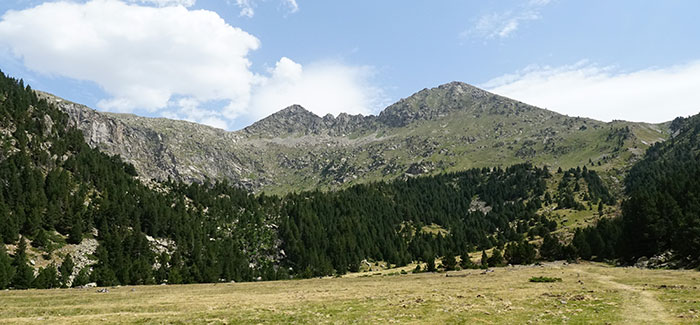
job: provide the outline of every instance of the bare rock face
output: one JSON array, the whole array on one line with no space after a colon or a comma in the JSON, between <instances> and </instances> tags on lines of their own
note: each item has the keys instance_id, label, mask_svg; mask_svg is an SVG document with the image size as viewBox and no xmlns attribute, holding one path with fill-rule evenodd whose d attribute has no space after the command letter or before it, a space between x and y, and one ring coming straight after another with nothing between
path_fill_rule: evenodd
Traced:
<instances>
[{"instance_id":1,"label":"bare rock face","mask_svg":"<svg viewBox=\"0 0 700 325\"><path fill-rule=\"evenodd\" d=\"M202 182L208 179L226 179L236 183L243 179L242 175L247 171L245 162L240 160L237 152L246 148L235 146L241 137L236 134L194 123L157 118L146 118L128 114L119 114L99 112L85 106L67 101L48 94L40 94L56 104L69 115L69 125L82 130L86 141L90 146L98 148L109 154L118 155L127 162L133 164L140 175L148 179L165 180L169 178L189 182ZM256 182L241 182L242 186L259 187L263 180Z\"/></svg>"}]
</instances>

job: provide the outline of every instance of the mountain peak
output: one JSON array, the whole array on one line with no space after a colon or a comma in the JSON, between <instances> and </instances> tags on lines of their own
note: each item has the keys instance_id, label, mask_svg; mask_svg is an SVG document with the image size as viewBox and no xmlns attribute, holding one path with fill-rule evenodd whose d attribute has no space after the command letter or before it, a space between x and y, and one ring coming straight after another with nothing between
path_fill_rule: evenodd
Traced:
<instances>
[{"instance_id":1,"label":"mountain peak","mask_svg":"<svg viewBox=\"0 0 700 325\"><path fill-rule=\"evenodd\" d=\"M329 113L321 117L299 105L292 105L277 112L243 129L243 131L251 135L265 137L278 137L288 135L294 135L327 134L333 136L344 136L353 132L370 130L376 128L376 116L351 115L346 113L341 113L336 117Z\"/></svg>"},{"instance_id":2,"label":"mountain peak","mask_svg":"<svg viewBox=\"0 0 700 325\"><path fill-rule=\"evenodd\" d=\"M255 135L276 137L285 134L307 134L314 133L323 123L323 119L300 105L295 104L287 107L274 113L269 116L262 119L243 129L246 133Z\"/></svg>"},{"instance_id":3,"label":"mountain peak","mask_svg":"<svg viewBox=\"0 0 700 325\"><path fill-rule=\"evenodd\" d=\"M454 111L470 109L488 100L496 95L466 83L454 81L434 88L424 89L386 108L379 116L380 121L384 124L394 127L399 127L404 126L416 120L427 120L442 117Z\"/></svg>"},{"instance_id":4,"label":"mountain peak","mask_svg":"<svg viewBox=\"0 0 700 325\"><path fill-rule=\"evenodd\" d=\"M278 112L272 114L271 116L280 115L290 116L297 115L305 115L319 117L316 115L302 106L297 104L295 104L287 107L278 111Z\"/></svg>"}]
</instances>

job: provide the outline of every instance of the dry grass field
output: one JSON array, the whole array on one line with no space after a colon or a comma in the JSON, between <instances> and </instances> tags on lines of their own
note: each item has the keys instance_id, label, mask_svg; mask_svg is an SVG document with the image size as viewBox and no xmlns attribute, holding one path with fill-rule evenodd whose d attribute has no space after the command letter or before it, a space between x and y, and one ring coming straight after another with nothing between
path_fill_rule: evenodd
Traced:
<instances>
[{"instance_id":1,"label":"dry grass field","mask_svg":"<svg viewBox=\"0 0 700 325\"><path fill-rule=\"evenodd\" d=\"M631 324L700 323L700 273L695 271L643 270L632 268L616 268L590 263L575 264L551 263L543 266L495 268L493 272L472 270L444 273L399 274L394 270L377 273L354 274L346 277L272 282L120 287L108 288L109 293L98 293L96 289L72 289L9 291L0 292L0 323L100 323L171 323L234 324L285 323L425 323L514 324L537 323L626 323ZM534 283L528 280L537 276L560 277L562 282Z\"/></svg>"}]
</instances>

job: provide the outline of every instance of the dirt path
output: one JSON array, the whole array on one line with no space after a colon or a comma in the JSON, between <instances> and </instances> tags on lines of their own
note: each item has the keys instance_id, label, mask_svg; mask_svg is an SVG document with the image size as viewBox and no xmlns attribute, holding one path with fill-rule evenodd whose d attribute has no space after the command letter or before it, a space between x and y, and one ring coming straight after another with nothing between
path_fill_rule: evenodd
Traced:
<instances>
[{"instance_id":1,"label":"dirt path","mask_svg":"<svg viewBox=\"0 0 700 325\"><path fill-rule=\"evenodd\" d=\"M576 271L589 276L607 287L620 290L623 296L623 303L622 307L623 319L627 322L635 324L668 324L675 323L674 318L669 315L666 309L656 298L653 292L642 289L616 281L615 277L594 272L589 272L586 270L577 268Z\"/></svg>"}]
</instances>

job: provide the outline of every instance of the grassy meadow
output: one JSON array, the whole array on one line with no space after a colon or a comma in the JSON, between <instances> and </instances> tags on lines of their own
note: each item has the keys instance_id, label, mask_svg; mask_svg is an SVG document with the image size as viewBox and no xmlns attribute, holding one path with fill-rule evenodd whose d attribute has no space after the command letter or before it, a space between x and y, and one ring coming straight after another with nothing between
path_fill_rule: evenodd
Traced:
<instances>
[{"instance_id":1,"label":"grassy meadow","mask_svg":"<svg viewBox=\"0 0 700 325\"><path fill-rule=\"evenodd\" d=\"M496 268L491 272L468 270L445 273L400 274L399 269L351 274L341 278L331 278L249 283L229 283L157 286L127 286L108 288L108 293L99 293L96 288L13 291L0 291L0 323L102 323L191 323L214 324L305 323L455 323L488 324L561 323L700 324L700 275L697 271L647 270L632 268L615 268L600 264L567 264L558 262L537 266ZM562 282L542 283L529 282L530 278L540 276L562 278Z\"/></svg>"}]
</instances>

